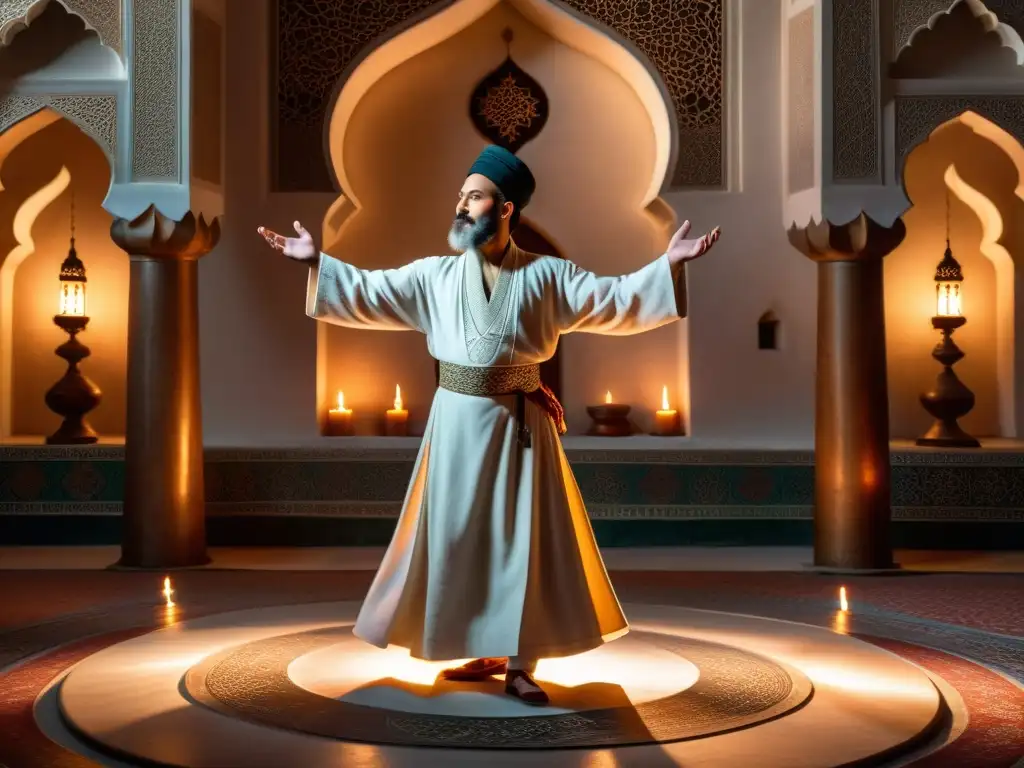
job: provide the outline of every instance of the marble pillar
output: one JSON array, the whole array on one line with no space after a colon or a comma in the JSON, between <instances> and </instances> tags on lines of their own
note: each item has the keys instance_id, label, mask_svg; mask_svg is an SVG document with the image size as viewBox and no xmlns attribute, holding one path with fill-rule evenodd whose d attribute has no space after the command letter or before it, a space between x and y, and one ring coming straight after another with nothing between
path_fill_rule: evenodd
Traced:
<instances>
[{"instance_id":1,"label":"marble pillar","mask_svg":"<svg viewBox=\"0 0 1024 768\"><path fill-rule=\"evenodd\" d=\"M200 565L209 561L206 549L204 466L199 375L198 260L216 246L220 235L217 219L210 224L188 212L180 222L168 218L151 206L134 220L116 219L111 228L112 238L130 257L130 283L128 333L128 370L124 513L120 566L139 568L173 568Z\"/></svg>"},{"instance_id":2,"label":"marble pillar","mask_svg":"<svg viewBox=\"0 0 1024 768\"><path fill-rule=\"evenodd\" d=\"M862 214L846 224L833 224L827 221L789 230L790 243L818 264L817 351L815 449L814 567L825 569L854 570L881 570L894 568L890 531L891 517L891 473L883 278L883 258L905 238L905 228L901 219L886 228Z\"/></svg>"}]
</instances>

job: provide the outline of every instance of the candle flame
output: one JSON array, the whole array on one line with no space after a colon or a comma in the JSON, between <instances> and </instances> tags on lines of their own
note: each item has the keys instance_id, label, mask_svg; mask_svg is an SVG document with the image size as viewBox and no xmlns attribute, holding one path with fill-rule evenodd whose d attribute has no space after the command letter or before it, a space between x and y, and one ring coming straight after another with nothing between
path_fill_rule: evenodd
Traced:
<instances>
[{"instance_id":1,"label":"candle flame","mask_svg":"<svg viewBox=\"0 0 1024 768\"><path fill-rule=\"evenodd\" d=\"M609 404L613 403L612 395L610 391L610 390L606 392L605 400L606 404Z\"/></svg>"},{"instance_id":2,"label":"candle flame","mask_svg":"<svg viewBox=\"0 0 1024 768\"><path fill-rule=\"evenodd\" d=\"M843 612L847 612L849 609L849 605L847 597L847 591L845 586L841 586L839 592L839 596L840 610Z\"/></svg>"},{"instance_id":3,"label":"candle flame","mask_svg":"<svg viewBox=\"0 0 1024 768\"><path fill-rule=\"evenodd\" d=\"M662 397L662 410L669 411L669 403L667 390L667 386L663 386Z\"/></svg>"},{"instance_id":4,"label":"candle flame","mask_svg":"<svg viewBox=\"0 0 1024 768\"><path fill-rule=\"evenodd\" d=\"M350 412L349 409L346 409L344 401L344 393L340 389L337 393L337 407L333 410L344 413Z\"/></svg>"},{"instance_id":5,"label":"candle flame","mask_svg":"<svg viewBox=\"0 0 1024 768\"><path fill-rule=\"evenodd\" d=\"M401 395L400 386L396 384L395 396L394 403L394 410L398 411L402 410L403 404Z\"/></svg>"},{"instance_id":6,"label":"candle flame","mask_svg":"<svg viewBox=\"0 0 1024 768\"><path fill-rule=\"evenodd\" d=\"M171 581L169 577L165 577L163 581L163 586L162 593L165 599L166 607L172 607L176 605L171 596L174 592L171 585Z\"/></svg>"}]
</instances>

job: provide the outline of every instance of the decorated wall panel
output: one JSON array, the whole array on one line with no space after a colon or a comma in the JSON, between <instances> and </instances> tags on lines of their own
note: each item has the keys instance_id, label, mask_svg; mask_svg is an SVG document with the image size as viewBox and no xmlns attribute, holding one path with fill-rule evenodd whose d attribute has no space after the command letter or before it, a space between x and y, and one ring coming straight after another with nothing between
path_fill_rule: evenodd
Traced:
<instances>
[{"instance_id":1,"label":"decorated wall panel","mask_svg":"<svg viewBox=\"0 0 1024 768\"><path fill-rule=\"evenodd\" d=\"M881 179L880 140L880 95L877 87L878 57L876 29L878 25L876 0L834 0L832 5L833 21L833 83L832 138L833 148L832 179L838 182L873 183Z\"/></svg>"},{"instance_id":2,"label":"decorated wall panel","mask_svg":"<svg viewBox=\"0 0 1024 768\"><path fill-rule=\"evenodd\" d=\"M273 22L276 28L274 95L272 99L275 130L273 154L274 186L278 191L331 191L333 187L322 148L324 125L334 92L369 50L425 18L451 5L453 0L403 0L372 4L348 0L326 3L315 0L275 0ZM641 3L618 0L553 0L557 5L627 41L660 76L671 99L678 132L679 158L669 184L675 187L720 187L724 178L724 21L722 0L657 0Z\"/></svg>"},{"instance_id":3,"label":"decorated wall panel","mask_svg":"<svg viewBox=\"0 0 1024 768\"><path fill-rule=\"evenodd\" d=\"M179 48L181 44L179 29L180 0L133 0L133 50L132 101L133 111L132 134L131 177L133 181L179 182L180 135L179 130Z\"/></svg>"}]
</instances>

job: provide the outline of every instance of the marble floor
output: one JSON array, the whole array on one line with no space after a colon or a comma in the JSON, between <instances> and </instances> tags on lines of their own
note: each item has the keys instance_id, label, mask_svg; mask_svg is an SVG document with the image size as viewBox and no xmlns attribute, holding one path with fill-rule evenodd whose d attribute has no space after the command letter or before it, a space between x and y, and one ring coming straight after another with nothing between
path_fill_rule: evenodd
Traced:
<instances>
[{"instance_id":1,"label":"marble floor","mask_svg":"<svg viewBox=\"0 0 1024 768\"><path fill-rule=\"evenodd\" d=\"M890 768L1021 768L1024 764L1024 574L1021 553L902 552L903 576L836 576L807 572L810 551L802 548L605 549L609 571L631 624L630 635L583 655L542 661L537 674L552 694L552 706L538 711L504 695L499 681L474 685L439 682L439 663L417 661L398 649L374 649L351 635L351 626L382 552L370 549L214 549L212 566L169 573L111 570L117 549L101 548L0 548L0 766L10 768L86 768L149 765L281 768L343 765L347 768L470 767L607 768L824 768L855 763ZM840 610L840 588L847 597L847 611Z\"/></svg>"}]
</instances>

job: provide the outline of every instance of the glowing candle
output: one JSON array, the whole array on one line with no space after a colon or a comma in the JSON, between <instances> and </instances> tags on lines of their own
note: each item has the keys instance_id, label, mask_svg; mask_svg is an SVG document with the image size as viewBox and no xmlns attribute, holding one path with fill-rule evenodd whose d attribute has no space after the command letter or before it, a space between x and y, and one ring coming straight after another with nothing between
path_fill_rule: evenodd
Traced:
<instances>
[{"instance_id":1,"label":"glowing candle","mask_svg":"<svg viewBox=\"0 0 1024 768\"><path fill-rule=\"evenodd\" d=\"M166 607L170 608L175 606L172 596L174 592L171 585L171 581L169 577L164 577L162 593L164 597Z\"/></svg>"},{"instance_id":2,"label":"glowing candle","mask_svg":"<svg viewBox=\"0 0 1024 768\"><path fill-rule=\"evenodd\" d=\"M660 410L656 411L655 417L655 434L661 436L678 435L680 431L680 420L678 411L670 408L667 390L667 386L664 386L662 394L662 406Z\"/></svg>"},{"instance_id":3,"label":"glowing candle","mask_svg":"<svg viewBox=\"0 0 1024 768\"><path fill-rule=\"evenodd\" d=\"M631 409L629 405L615 404L611 392L607 390L604 403L600 405L587 406L587 411L594 422L586 434L607 437L629 436L632 431L632 426L627 417Z\"/></svg>"},{"instance_id":4,"label":"glowing candle","mask_svg":"<svg viewBox=\"0 0 1024 768\"><path fill-rule=\"evenodd\" d=\"M403 408L403 403L401 395L400 386L396 385L394 404L393 408L386 411L385 432L386 436L406 436L408 433L408 411Z\"/></svg>"},{"instance_id":5,"label":"glowing candle","mask_svg":"<svg viewBox=\"0 0 1024 768\"><path fill-rule=\"evenodd\" d=\"M839 597L840 611L845 612L849 611L849 605L847 597L847 591L845 586L841 586L839 592Z\"/></svg>"},{"instance_id":6,"label":"glowing candle","mask_svg":"<svg viewBox=\"0 0 1024 768\"><path fill-rule=\"evenodd\" d=\"M345 407L343 392L339 390L337 394L337 406L328 411L327 428L327 434L331 436L346 436L352 434L352 423L353 411Z\"/></svg>"}]
</instances>

